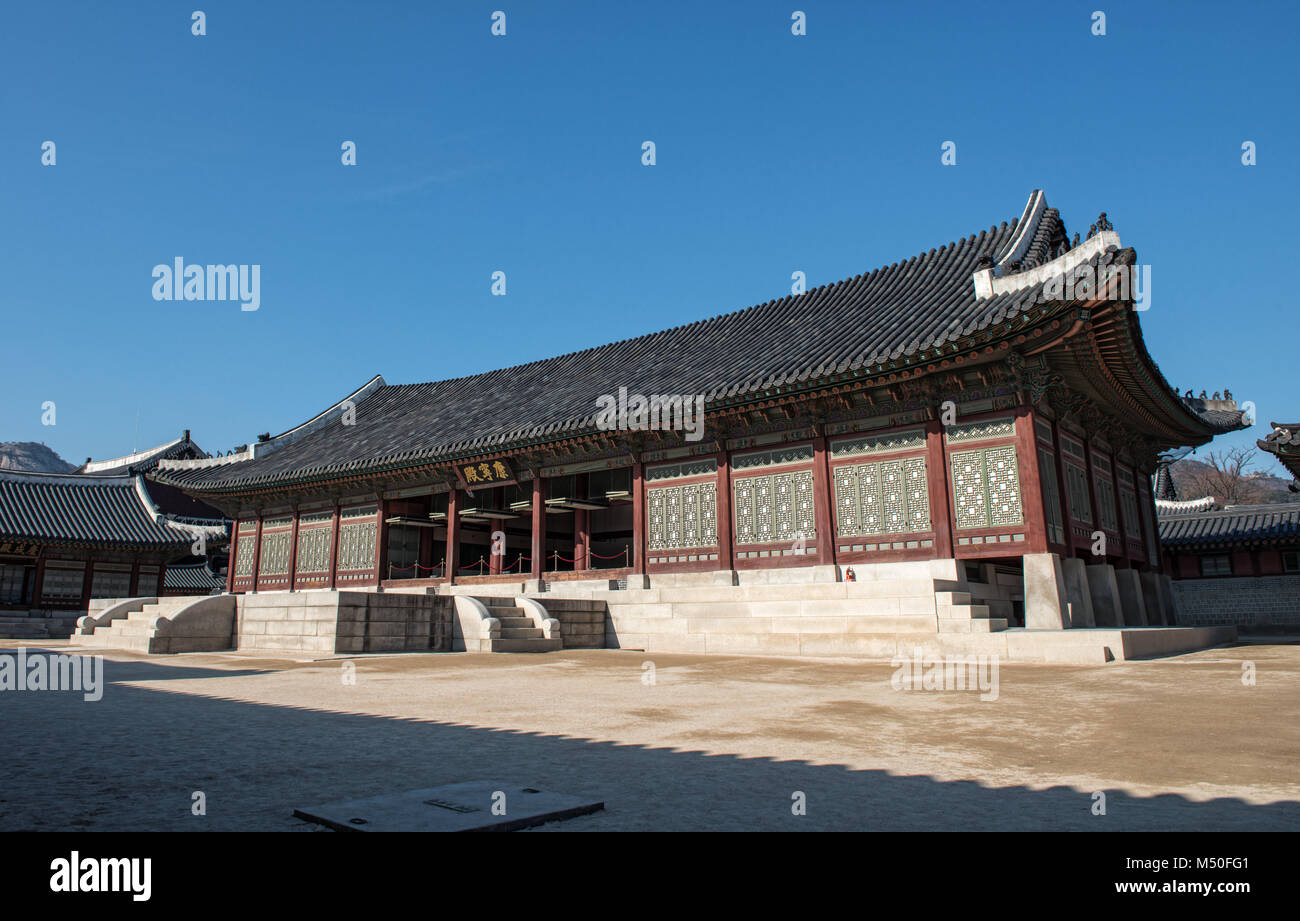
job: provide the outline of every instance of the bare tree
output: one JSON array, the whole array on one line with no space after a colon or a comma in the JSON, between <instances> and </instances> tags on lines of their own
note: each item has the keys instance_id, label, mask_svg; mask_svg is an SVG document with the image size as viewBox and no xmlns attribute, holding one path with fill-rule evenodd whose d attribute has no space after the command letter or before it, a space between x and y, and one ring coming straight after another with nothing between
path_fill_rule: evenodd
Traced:
<instances>
[{"instance_id":1,"label":"bare tree","mask_svg":"<svg viewBox=\"0 0 1300 921\"><path fill-rule=\"evenodd\" d=\"M1250 504L1265 501L1266 497L1263 487L1248 476L1253 471L1256 459L1257 449L1252 446L1243 446L1208 453L1201 461L1201 465L1188 471L1178 486L1180 498L1198 498L1204 496L1212 496L1222 505Z\"/></svg>"}]
</instances>

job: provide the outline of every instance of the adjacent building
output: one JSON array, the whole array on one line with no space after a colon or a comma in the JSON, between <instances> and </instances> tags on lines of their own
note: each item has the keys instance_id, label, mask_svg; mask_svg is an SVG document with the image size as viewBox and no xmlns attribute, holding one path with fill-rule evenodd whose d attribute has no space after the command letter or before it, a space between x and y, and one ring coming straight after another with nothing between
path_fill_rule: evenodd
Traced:
<instances>
[{"instance_id":1,"label":"adjacent building","mask_svg":"<svg viewBox=\"0 0 1300 921\"><path fill-rule=\"evenodd\" d=\"M220 558L229 539L228 522L214 509L166 485L147 482L144 475L163 459L207 457L185 434L181 438L145 452L99 462L89 461L75 473L56 474L0 470L0 636L67 636L92 599L159 595L165 592L170 564Z\"/></svg>"}]
</instances>

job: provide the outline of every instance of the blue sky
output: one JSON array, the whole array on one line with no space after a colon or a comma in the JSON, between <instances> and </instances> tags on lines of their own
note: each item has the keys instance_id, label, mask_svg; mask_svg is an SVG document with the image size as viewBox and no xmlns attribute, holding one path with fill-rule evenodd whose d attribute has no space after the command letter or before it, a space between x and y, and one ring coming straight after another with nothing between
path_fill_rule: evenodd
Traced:
<instances>
[{"instance_id":1,"label":"blue sky","mask_svg":"<svg viewBox=\"0 0 1300 921\"><path fill-rule=\"evenodd\" d=\"M67 3L6 4L0 23L0 254L5 398L0 404L0 440L42 440L74 463L164 442L187 428L212 452L297 424L379 372L391 383L437 380L546 357L737 309L787 293L795 269L817 286L884 265L1017 216L1034 187L1082 234L1102 209L1152 272L1152 308L1140 318L1150 352L1173 384L1254 401L1261 425L1215 445L1254 441L1270 421L1300 420L1294 360L1300 325L1290 287L1298 200L1296 3L837 3L549 3L313 2ZM247 313L231 302L153 300L151 269L174 260L261 265L261 309ZM791 35L791 10L806 11L807 36ZM940 144L957 143L957 166L940 165ZM357 143L357 166L340 164L342 141ZM489 34L494 9L506 11L506 36ZM506 271L507 296L491 296L491 274ZM206 12L206 36L191 35L192 9ZM642 141L656 142L657 165L641 166ZM57 165L41 166L41 144L56 142ZM1091 12L1106 11L1106 36L1093 36ZM1241 144L1256 143L1258 165L1242 166ZM56 425L41 425L44 401L56 403Z\"/></svg>"}]
</instances>

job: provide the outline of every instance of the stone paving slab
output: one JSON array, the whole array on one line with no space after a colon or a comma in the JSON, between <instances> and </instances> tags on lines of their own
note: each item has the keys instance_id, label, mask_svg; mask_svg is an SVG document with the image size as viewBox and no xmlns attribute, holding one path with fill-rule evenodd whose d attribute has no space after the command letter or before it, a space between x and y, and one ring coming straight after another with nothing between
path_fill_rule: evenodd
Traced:
<instances>
[{"instance_id":1,"label":"stone paving slab","mask_svg":"<svg viewBox=\"0 0 1300 921\"><path fill-rule=\"evenodd\" d=\"M546 791L536 787L493 781L469 781L325 804L293 810L296 817L326 825L338 831L415 832L509 831L567 819L601 810L605 804L597 800Z\"/></svg>"}]
</instances>

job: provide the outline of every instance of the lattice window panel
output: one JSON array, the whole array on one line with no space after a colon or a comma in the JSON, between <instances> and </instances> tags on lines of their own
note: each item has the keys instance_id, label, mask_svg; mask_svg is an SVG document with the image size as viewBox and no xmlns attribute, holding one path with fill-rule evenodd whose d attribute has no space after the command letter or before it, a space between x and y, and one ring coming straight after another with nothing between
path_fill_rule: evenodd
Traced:
<instances>
[{"instance_id":1,"label":"lattice window panel","mask_svg":"<svg viewBox=\"0 0 1300 921\"><path fill-rule=\"evenodd\" d=\"M814 449L809 445L792 446L765 451L734 455L732 459L732 470L751 469L757 467L774 466L797 463L805 463L812 460L814 455Z\"/></svg>"},{"instance_id":2,"label":"lattice window panel","mask_svg":"<svg viewBox=\"0 0 1300 921\"><path fill-rule=\"evenodd\" d=\"M868 454L913 449L924 448L926 439L924 429L916 429L885 434L863 436L837 441L831 444L831 457L836 458L859 454Z\"/></svg>"},{"instance_id":3,"label":"lattice window panel","mask_svg":"<svg viewBox=\"0 0 1300 921\"><path fill-rule=\"evenodd\" d=\"M1023 524L1023 508L1020 495L1016 450L1011 444L996 447L953 453L950 458L954 495L954 512L958 529L969 529Z\"/></svg>"},{"instance_id":4,"label":"lattice window panel","mask_svg":"<svg viewBox=\"0 0 1300 921\"><path fill-rule=\"evenodd\" d=\"M988 522L987 493L982 451L967 451L952 454L950 459L954 496L954 512L957 529L985 528Z\"/></svg>"},{"instance_id":5,"label":"lattice window panel","mask_svg":"<svg viewBox=\"0 0 1300 921\"><path fill-rule=\"evenodd\" d=\"M648 549L653 551L717 545L716 508L716 481L647 489L649 512Z\"/></svg>"},{"instance_id":6,"label":"lattice window panel","mask_svg":"<svg viewBox=\"0 0 1300 921\"><path fill-rule=\"evenodd\" d=\"M981 421L950 426L946 428L945 436L947 443L961 443L994 438L1010 437L1015 435L1013 419L1006 418Z\"/></svg>"},{"instance_id":7,"label":"lattice window panel","mask_svg":"<svg viewBox=\"0 0 1300 921\"><path fill-rule=\"evenodd\" d=\"M65 600L81 598L85 577L84 568L73 569L46 567L42 583L42 598Z\"/></svg>"},{"instance_id":8,"label":"lattice window panel","mask_svg":"<svg viewBox=\"0 0 1300 921\"><path fill-rule=\"evenodd\" d=\"M799 471L791 473L733 479L737 544L788 542L793 543L801 537L805 540L815 540L815 504L812 471Z\"/></svg>"},{"instance_id":9,"label":"lattice window panel","mask_svg":"<svg viewBox=\"0 0 1300 921\"><path fill-rule=\"evenodd\" d=\"M138 597L157 597L159 586L159 572L155 569L147 569L142 568L138 577L136 593Z\"/></svg>"},{"instance_id":10,"label":"lattice window panel","mask_svg":"<svg viewBox=\"0 0 1300 921\"><path fill-rule=\"evenodd\" d=\"M990 526L1016 525L1023 524L1024 518L1020 492L1016 448L1012 445L1007 445L983 450L989 494Z\"/></svg>"},{"instance_id":11,"label":"lattice window panel","mask_svg":"<svg viewBox=\"0 0 1300 921\"><path fill-rule=\"evenodd\" d=\"M1094 479L1101 527L1106 530L1118 533L1118 525L1113 482L1108 478L1097 475Z\"/></svg>"},{"instance_id":12,"label":"lattice window panel","mask_svg":"<svg viewBox=\"0 0 1300 921\"><path fill-rule=\"evenodd\" d=\"M236 553L235 576L239 578L251 578L253 574L255 543L255 534L241 534L237 542Z\"/></svg>"},{"instance_id":13,"label":"lattice window panel","mask_svg":"<svg viewBox=\"0 0 1300 921\"><path fill-rule=\"evenodd\" d=\"M1089 525L1093 523L1090 505L1090 497L1086 473L1082 468L1075 464L1067 461L1062 464L1065 476L1069 511L1071 518L1076 521Z\"/></svg>"},{"instance_id":14,"label":"lattice window panel","mask_svg":"<svg viewBox=\"0 0 1300 921\"><path fill-rule=\"evenodd\" d=\"M341 525L339 531L339 548L338 571L357 571L368 570L374 568L378 531L377 522L373 521L345 524Z\"/></svg>"},{"instance_id":15,"label":"lattice window panel","mask_svg":"<svg viewBox=\"0 0 1300 921\"><path fill-rule=\"evenodd\" d=\"M298 573L317 573L329 571L332 536L332 528L328 526L317 526L309 528L300 528L298 535L298 545L296 567Z\"/></svg>"},{"instance_id":16,"label":"lattice window panel","mask_svg":"<svg viewBox=\"0 0 1300 921\"><path fill-rule=\"evenodd\" d=\"M279 531L272 533L263 533L260 559L259 564L259 576L270 576L287 575L289 570L290 542L290 531Z\"/></svg>"},{"instance_id":17,"label":"lattice window panel","mask_svg":"<svg viewBox=\"0 0 1300 921\"><path fill-rule=\"evenodd\" d=\"M1048 539L1059 544L1065 543L1064 523L1054 455L1050 449L1040 447L1038 451L1039 463Z\"/></svg>"},{"instance_id":18,"label":"lattice window panel","mask_svg":"<svg viewBox=\"0 0 1300 921\"><path fill-rule=\"evenodd\" d=\"M922 457L907 458L902 463L905 483L907 515L905 531L910 532L930 531L932 527L926 460Z\"/></svg>"},{"instance_id":19,"label":"lattice window panel","mask_svg":"<svg viewBox=\"0 0 1300 921\"><path fill-rule=\"evenodd\" d=\"M129 596L131 576L129 570L123 571L104 570L96 568L92 576L91 598L123 598Z\"/></svg>"},{"instance_id":20,"label":"lattice window panel","mask_svg":"<svg viewBox=\"0 0 1300 921\"><path fill-rule=\"evenodd\" d=\"M1120 507L1122 523L1126 536L1131 538L1139 536L1139 521L1136 496L1134 492L1120 487Z\"/></svg>"}]
</instances>

